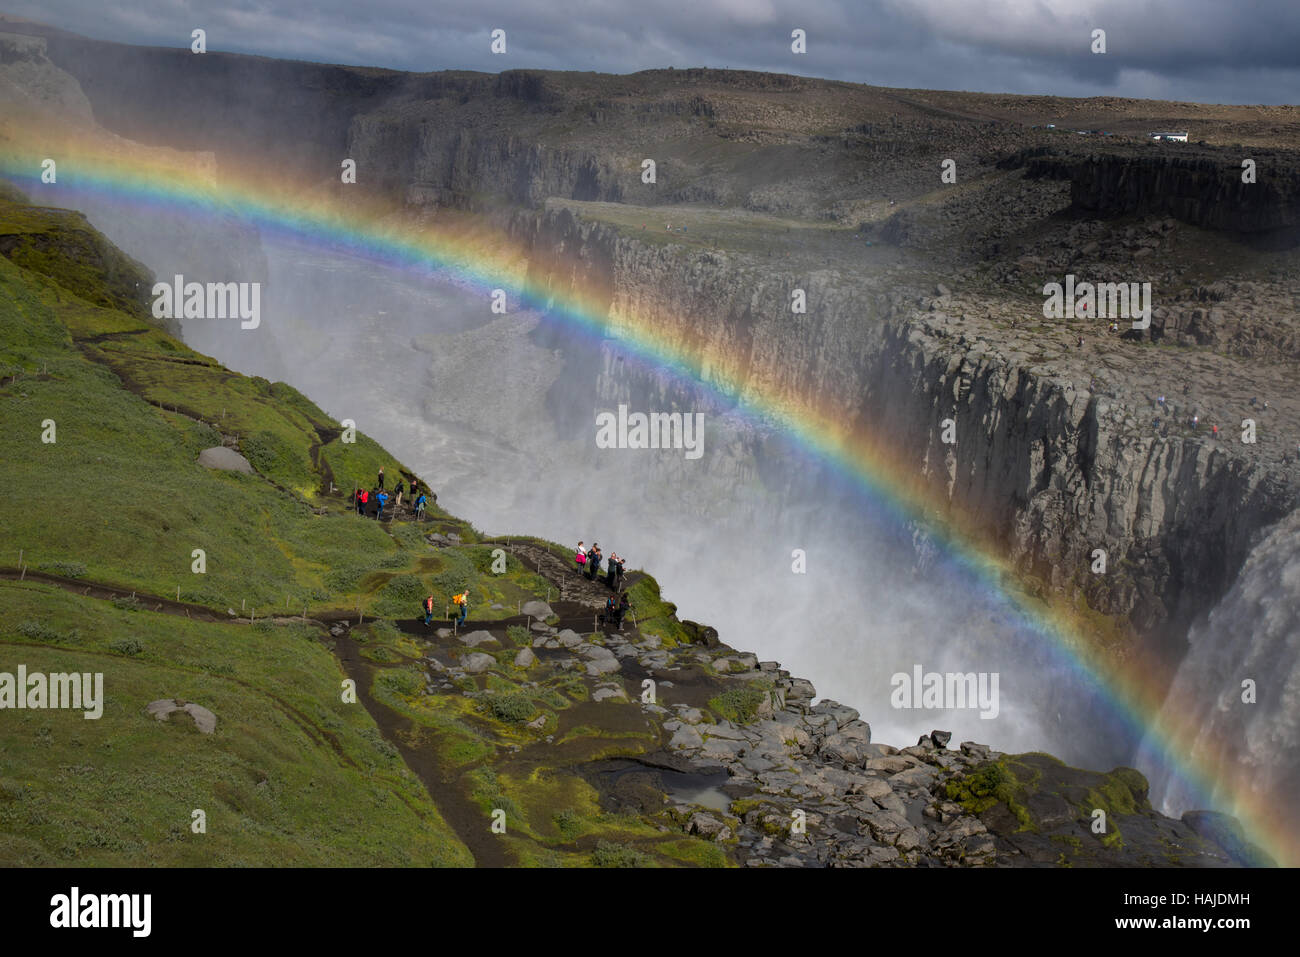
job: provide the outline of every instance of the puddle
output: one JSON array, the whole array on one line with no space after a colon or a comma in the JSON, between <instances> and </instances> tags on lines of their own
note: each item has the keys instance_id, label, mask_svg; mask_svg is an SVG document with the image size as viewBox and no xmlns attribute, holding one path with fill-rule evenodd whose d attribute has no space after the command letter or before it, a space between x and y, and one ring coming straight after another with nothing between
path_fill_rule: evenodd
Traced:
<instances>
[{"instance_id":1,"label":"puddle","mask_svg":"<svg viewBox=\"0 0 1300 957\"><path fill-rule=\"evenodd\" d=\"M591 767L593 781L604 796L616 803L640 805L643 810L651 810L648 792L667 795L671 801L689 804L720 812L727 812L733 799L724 789L730 778L724 770L714 773L689 773L653 767L627 760L611 760Z\"/></svg>"}]
</instances>

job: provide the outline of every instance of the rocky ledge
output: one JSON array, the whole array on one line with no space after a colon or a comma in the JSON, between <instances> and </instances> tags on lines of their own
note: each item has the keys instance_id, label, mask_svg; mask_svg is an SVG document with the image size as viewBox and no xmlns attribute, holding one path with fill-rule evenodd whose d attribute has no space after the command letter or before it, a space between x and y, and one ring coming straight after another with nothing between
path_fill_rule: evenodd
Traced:
<instances>
[{"instance_id":1,"label":"rocky ledge","mask_svg":"<svg viewBox=\"0 0 1300 957\"><path fill-rule=\"evenodd\" d=\"M663 834L679 832L716 843L731 863L742 866L1179 866L1224 867L1270 863L1228 817L1196 811L1174 820L1151 808L1144 776L1129 767L1100 772L1076 769L1046 754L1007 755L974 741L951 747L951 734L937 729L904 748L873 742L870 726L853 707L818 698L812 684L773 663L718 643L714 630L685 621L674 639L634 628L585 634L560 626L539 601L532 610L546 617L527 628L482 624L462 633L402 621L400 628L421 636L425 688L412 694L427 701L479 698L486 729L495 728L497 763L581 777L594 787L606 812L635 815ZM558 712L492 710L503 694L554 700Z\"/></svg>"}]
</instances>

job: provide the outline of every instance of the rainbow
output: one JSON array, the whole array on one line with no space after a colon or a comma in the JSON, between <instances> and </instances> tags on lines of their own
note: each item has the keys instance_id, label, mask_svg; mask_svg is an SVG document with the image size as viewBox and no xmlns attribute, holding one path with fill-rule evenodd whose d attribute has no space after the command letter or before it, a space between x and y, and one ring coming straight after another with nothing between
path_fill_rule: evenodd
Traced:
<instances>
[{"instance_id":1,"label":"rainbow","mask_svg":"<svg viewBox=\"0 0 1300 957\"><path fill-rule=\"evenodd\" d=\"M37 201L52 188L42 182L42 160L55 158L60 199L90 197L128 204L142 212L188 217L239 217L270 237L340 252L389 268L414 271L476 290L505 289L518 306L537 309L549 320L591 337L612 337L636 359L661 372L707 387L755 423L784 432L807 453L827 464L898 522L926 518L948 561L1006 606L1031 632L1053 661L1092 688L1138 741L1209 807L1209 795L1223 794L1222 806L1241 821L1245 837L1285 864L1300 864L1300 837L1291 833L1269 795L1257 794L1226 767L1188 757L1197 729L1178 719L1160 716L1161 693L1147 675L1126 672L1084 637L1064 610L1040 603L1003 583L1016 581L1012 567L975 523L929 492L913 467L883 444L848 432L833 411L787 396L753 391L731 373L727 356L706 354L674 339L661 316L611 315L609 304L591 290L571 288L558 293L528 271L528 251L507 236L470 217L451 215L422 224L391 202L364 197L358 189L334 183L294 190L285 185L286 171L250 164L220 171L191 155L163 149L146 149L114 137L58 127L47 120L20 124L0 120L0 173Z\"/></svg>"}]
</instances>

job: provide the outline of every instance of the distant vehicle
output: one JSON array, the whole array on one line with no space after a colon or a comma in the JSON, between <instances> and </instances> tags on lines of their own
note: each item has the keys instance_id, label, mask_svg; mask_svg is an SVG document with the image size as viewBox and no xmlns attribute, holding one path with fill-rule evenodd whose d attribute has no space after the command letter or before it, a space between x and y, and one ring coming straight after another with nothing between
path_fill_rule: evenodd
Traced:
<instances>
[{"instance_id":1,"label":"distant vehicle","mask_svg":"<svg viewBox=\"0 0 1300 957\"><path fill-rule=\"evenodd\" d=\"M1151 132L1149 136L1152 141L1188 142L1189 133L1185 131L1177 132L1165 132Z\"/></svg>"}]
</instances>

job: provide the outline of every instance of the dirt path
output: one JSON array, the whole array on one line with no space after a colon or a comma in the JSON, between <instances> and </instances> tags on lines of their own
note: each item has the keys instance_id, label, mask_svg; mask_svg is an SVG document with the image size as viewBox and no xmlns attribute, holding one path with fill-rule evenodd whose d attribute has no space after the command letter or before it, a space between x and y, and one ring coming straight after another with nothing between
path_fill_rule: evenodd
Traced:
<instances>
[{"instance_id":1,"label":"dirt path","mask_svg":"<svg viewBox=\"0 0 1300 957\"><path fill-rule=\"evenodd\" d=\"M513 862L505 847L490 830L488 821L462 785L460 772L449 772L439 761L436 748L423 739L431 731L375 698L370 690L376 671L386 666L364 659L349 631L353 616L346 612L327 612L312 618L269 616L263 619L281 623L307 623L323 631L341 623L326 637L343 672L355 682L358 698L382 734L421 781L435 806L480 867L507 867ZM604 630L595 618L611 592L602 582L591 582L577 574L576 570L541 546L510 542L509 549L523 563L555 586L565 597L549 604L557 619L552 627L571 629L583 634ZM74 594L106 601L134 597L142 609L203 622L250 623L255 619L227 616L206 607L157 596L110 583L71 578L19 568L0 568L0 579L52 584ZM342 750L336 738L279 697L240 680L228 678L250 690L266 695L315 742L328 744L340 760L356 765ZM454 629L457 634L480 629L499 634L505 646L504 631L511 626L528 627L536 621L529 616L519 615L490 620L470 619ZM453 625L443 618L426 627L422 618L389 620L403 632L434 641L436 629ZM625 589L641 576L635 573L623 579ZM635 631L630 620L622 630ZM444 639L455 646L454 636Z\"/></svg>"},{"instance_id":2,"label":"dirt path","mask_svg":"<svg viewBox=\"0 0 1300 957\"><path fill-rule=\"evenodd\" d=\"M368 661L360 653L357 643L346 633L331 638L335 645L335 654L347 675L354 680L358 698L378 727L385 740L397 748L406 764L420 779L443 818L471 853L477 867L505 867L513 863L502 844L490 830L490 821L464 791L458 779L460 775L450 776L438 761L435 748L429 745L420 746L422 736L433 732L377 700L370 691L375 671L389 666Z\"/></svg>"},{"instance_id":3,"label":"dirt path","mask_svg":"<svg viewBox=\"0 0 1300 957\"><path fill-rule=\"evenodd\" d=\"M578 572L575 562L557 557L546 548L529 543L495 540L484 544L505 544L520 561L559 589L562 599L578 603L594 609L602 609L612 590L605 585L602 580L590 581ZM641 572L633 572L624 576L621 589L628 590L645 575Z\"/></svg>"}]
</instances>

